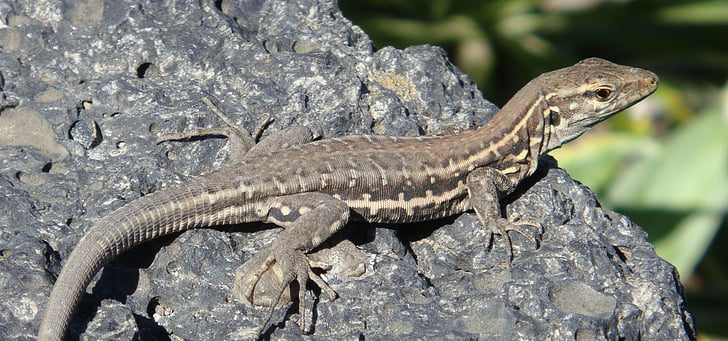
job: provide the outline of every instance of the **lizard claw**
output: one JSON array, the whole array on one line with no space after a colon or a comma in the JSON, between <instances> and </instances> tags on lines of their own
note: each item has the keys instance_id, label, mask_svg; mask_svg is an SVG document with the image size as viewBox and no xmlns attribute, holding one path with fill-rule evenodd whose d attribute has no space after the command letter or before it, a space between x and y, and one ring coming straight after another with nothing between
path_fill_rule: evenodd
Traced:
<instances>
[{"instance_id":1,"label":"lizard claw","mask_svg":"<svg viewBox=\"0 0 728 341\"><path fill-rule=\"evenodd\" d=\"M300 329L306 332L306 306L305 301L306 285L310 279L323 291L325 291L329 299L333 300L338 297L336 293L312 268L319 268L328 269L330 265L309 260L308 256L302 251L288 248L274 248L273 256L264 259L253 257L237 270L234 290L239 299L249 305L259 305L268 306L268 310L258 332L258 336L262 334L268 326L276 306L286 299L285 294L286 290L295 281L299 284L298 295L299 312L300 318L298 322ZM265 254L265 252L260 252L255 255Z\"/></svg>"},{"instance_id":2,"label":"lizard claw","mask_svg":"<svg viewBox=\"0 0 728 341\"><path fill-rule=\"evenodd\" d=\"M520 233L525 236L530 240L533 240L536 244L536 248L540 242L542 234L546 231L543 226L538 220L532 219L521 219L524 217L519 213L515 212L510 214L508 220L513 223L520 226L529 226L535 228L537 233L534 235L527 230L523 230L527 232L527 234Z\"/></svg>"},{"instance_id":3,"label":"lizard claw","mask_svg":"<svg viewBox=\"0 0 728 341\"><path fill-rule=\"evenodd\" d=\"M284 249L276 251L276 257L277 263L282 272L282 277L268 311L259 331L261 334L266 328L271 318L275 307L279 304L285 291L293 281L298 282L299 286L298 292L299 318L299 325L300 329L306 332L306 307L305 300L306 286L309 279L318 285L324 292L325 290L330 298L336 296L335 292L319 275L312 271L312 263L302 251L290 249Z\"/></svg>"},{"instance_id":4,"label":"lizard claw","mask_svg":"<svg viewBox=\"0 0 728 341\"><path fill-rule=\"evenodd\" d=\"M517 232L530 240L534 242L536 248L539 248L541 236L544 230L543 225L539 222L535 220L521 220L521 215L517 213L509 215L509 219L500 218L490 219L485 225L490 235L486 240L486 248L492 248L494 236L497 235L501 236L506 244L505 249L507 256L509 266L513 259L513 248L511 239L508 233L510 231ZM537 229L537 233L534 235L527 227L532 227Z\"/></svg>"}]
</instances>

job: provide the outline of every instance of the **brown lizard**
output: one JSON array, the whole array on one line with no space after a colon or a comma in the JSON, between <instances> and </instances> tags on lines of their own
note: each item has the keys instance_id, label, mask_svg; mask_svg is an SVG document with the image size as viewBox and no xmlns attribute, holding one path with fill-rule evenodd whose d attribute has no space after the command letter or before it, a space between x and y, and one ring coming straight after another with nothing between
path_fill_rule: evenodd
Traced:
<instances>
[{"instance_id":1,"label":"brown lizard","mask_svg":"<svg viewBox=\"0 0 728 341\"><path fill-rule=\"evenodd\" d=\"M304 288L310 279L334 298L336 293L310 268L317 265L309 260L306 254L334 234L351 219L373 222L399 223L425 221L473 210L491 235L500 235L507 244L508 260L512 258L509 230L533 237L525 226L541 227L537 222L509 220L501 216L499 198L513 191L520 182L535 171L541 156L582 134L595 124L643 99L657 89L658 77L650 71L619 65L597 58L589 58L572 66L543 74L528 83L484 126L444 136L402 137L380 136L350 136L311 142L311 132L301 126L282 130L254 145L254 139L241 128L211 131L229 136L234 150L231 165L140 198L102 218L88 230L70 255L53 288L39 330L38 341L61 340L80 297L96 272L121 253L154 238L194 228L261 221L285 228L272 244L249 259L236 273L235 293L243 302L254 304L254 294L262 276L275 265L280 275L264 327L282 293L295 280ZM181 138L212 132L203 131L171 137ZM299 304L303 330L305 304ZM298 299L303 302L305 289L300 289Z\"/></svg>"}]
</instances>

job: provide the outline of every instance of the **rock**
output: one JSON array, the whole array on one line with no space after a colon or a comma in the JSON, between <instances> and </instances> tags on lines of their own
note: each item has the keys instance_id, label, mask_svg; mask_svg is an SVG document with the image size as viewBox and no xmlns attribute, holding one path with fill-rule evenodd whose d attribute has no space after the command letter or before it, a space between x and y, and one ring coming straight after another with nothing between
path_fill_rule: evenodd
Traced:
<instances>
[{"instance_id":1,"label":"rock","mask_svg":"<svg viewBox=\"0 0 728 341\"><path fill-rule=\"evenodd\" d=\"M365 33L342 16L333 0L209 2L117 1L48 0L0 2L0 91L0 130L0 317L0 340L28 340L34 337L55 276L82 234L101 216L147 193L224 165L230 153L224 139L214 137L154 144L160 135L224 125L199 99L210 96L233 121L251 131L267 117L274 119L264 135L291 125L307 125L321 138L355 134L422 135L467 128L487 122L498 109L484 99L476 86L450 63L442 49L431 46L375 49ZM314 327L311 339L693 339L696 335L674 267L657 257L644 232L622 215L601 209L591 193L548 160L535 178L507 199L507 210L542 222L546 229L539 247L514 234L515 260L507 269L503 243L499 238L487 249L484 231L472 213L443 220L403 226L350 224L313 258L336 264L325 276L340 297L333 302L307 294ZM73 318L70 337L137 339L233 340L253 337L265 314L265 308L244 306L230 293L236 268L275 237L279 230L254 225L189 231L139 246L105 267L92 283ZM274 339L301 339L296 306L289 304L277 309L266 335Z\"/></svg>"},{"instance_id":2,"label":"rock","mask_svg":"<svg viewBox=\"0 0 728 341\"><path fill-rule=\"evenodd\" d=\"M94 147L100 143L102 138L99 131L98 126L95 121L86 119L82 119L84 120L79 120L73 123L69 132L70 138L77 142L86 149L90 149Z\"/></svg>"}]
</instances>

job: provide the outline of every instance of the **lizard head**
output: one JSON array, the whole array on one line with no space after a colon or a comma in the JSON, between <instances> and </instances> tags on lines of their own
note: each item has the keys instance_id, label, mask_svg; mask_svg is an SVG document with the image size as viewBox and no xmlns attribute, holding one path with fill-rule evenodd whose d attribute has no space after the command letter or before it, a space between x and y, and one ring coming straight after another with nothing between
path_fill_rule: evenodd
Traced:
<instances>
[{"instance_id":1,"label":"lizard head","mask_svg":"<svg viewBox=\"0 0 728 341\"><path fill-rule=\"evenodd\" d=\"M550 134L547 140L546 151L555 149L579 136L598 123L647 97L656 90L659 81L657 76L652 72L633 67L619 65L599 58L588 58L572 66L543 74L531 82L540 87L541 93L548 107L544 112L546 127Z\"/></svg>"}]
</instances>

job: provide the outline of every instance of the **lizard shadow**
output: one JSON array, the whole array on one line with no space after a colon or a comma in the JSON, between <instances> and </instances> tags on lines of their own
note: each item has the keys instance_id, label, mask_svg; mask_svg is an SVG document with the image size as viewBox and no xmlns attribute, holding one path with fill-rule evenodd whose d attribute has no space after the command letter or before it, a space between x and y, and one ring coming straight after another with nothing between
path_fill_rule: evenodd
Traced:
<instances>
[{"instance_id":1,"label":"lizard shadow","mask_svg":"<svg viewBox=\"0 0 728 341\"><path fill-rule=\"evenodd\" d=\"M416 261L417 257L411 247L411 243L424 239L428 237L437 230L447 225L453 224L458 217L463 214L474 214L472 209L462 213L451 216L429 221L396 225L392 227L396 232L400 239L405 245ZM513 192L499 199L500 203L501 217L507 217L506 207L508 206L525 194L528 190L547 175L549 169L558 167L556 160L549 156L541 158L539 166L533 174L520 182Z\"/></svg>"},{"instance_id":2,"label":"lizard shadow","mask_svg":"<svg viewBox=\"0 0 728 341\"><path fill-rule=\"evenodd\" d=\"M90 294L84 293L71 322L67 337L68 340L78 340L96 315L104 299L114 299L126 305L127 297L136 291L139 280L139 270L150 266L161 249L174 241L182 232L174 234L155 239L133 248L104 266ZM409 253L417 262L417 256L411 246L412 242L426 238L439 228L454 223L459 215L452 216L424 222L401 224L381 224L351 221L337 233L315 250L337 244L346 239L358 246L371 245L377 237L377 230L384 229L393 231L393 235L401 243L404 252ZM170 340L169 334L165 328L154 321L153 317L131 312L139 330L134 337L138 340ZM556 161L550 157L544 157L535 174L523 180L512 193L501 199L503 209L521 196L547 173L548 169L558 167ZM272 228L273 225L258 223L249 224L216 226L210 228L226 232L249 232ZM270 339L275 330L284 327L284 322L297 313L299 302L295 301L285 312L286 317L276 324L271 324L260 336L261 340ZM313 324L307 334L314 333L318 315L317 310L321 292L317 286L310 284L306 288L314 293L313 306L311 310ZM295 293L297 289L295 281L290 290ZM148 304L154 306L154 298Z\"/></svg>"},{"instance_id":3,"label":"lizard shadow","mask_svg":"<svg viewBox=\"0 0 728 341\"><path fill-rule=\"evenodd\" d=\"M106 299L113 299L123 304L127 304L127 296L132 294L136 291L139 280L139 269L147 268L151 265L160 249L169 244L181 233L152 240L131 249L113 260L102 268L98 279L92 288L91 293L84 293L79 304L76 312L73 316L66 340L80 340L80 335L85 332L91 322L99 311L102 301ZM131 312L139 331L134 337L138 340L170 340L169 335L165 328L158 325L152 318L133 312Z\"/></svg>"},{"instance_id":4,"label":"lizard shadow","mask_svg":"<svg viewBox=\"0 0 728 341\"><path fill-rule=\"evenodd\" d=\"M150 267L161 249L169 245L185 231L150 240L123 253L104 266L97 277L98 279L93 285L90 293L84 293L71 320L67 334L66 340L81 340L81 334L85 332L89 325L99 312L103 300L112 299L126 305L128 296L133 295L139 286L140 270ZM153 319L154 308L158 303L158 298L150 298L145 309L130 310L138 330L133 339L142 341L146 340L163 341L170 340L170 333ZM226 232L253 232L270 228L274 225L258 223L250 223L250 224L214 226L205 228ZM138 311L146 311L147 315L138 313Z\"/></svg>"},{"instance_id":5,"label":"lizard shadow","mask_svg":"<svg viewBox=\"0 0 728 341\"><path fill-rule=\"evenodd\" d=\"M140 270L150 267L161 249L169 245L185 231L147 241L135 247L120 255L103 267L91 289L91 293L84 292L69 325L66 340L81 340L81 334L85 332L90 324L99 312L103 300L112 299L126 305L128 296L133 295L139 286ZM133 339L142 341L146 340L163 341L170 340L170 333L153 319L154 309L158 304L158 298L150 298L145 309L129 309L138 330ZM213 226L205 228L226 232L253 232L268 229L274 226L260 223L249 223L251 224ZM146 311L147 315L138 313L138 311ZM297 309L297 305L291 308ZM291 309L290 314L295 313Z\"/></svg>"},{"instance_id":6,"label":"lizard shadow","mask_svg":"<svg viewBox=\"0 0 728 341\"><path fill-rule=\"evenodd\" d=\"M401 224L367 223L355 216L338 232L311 252L334 246L345 240L349 240L355 245L374 253L381 252L380 248L385 248L396 253L407 253L417 262L417 255L411 246L413 242L427 238L438 229L454 223L460 214L423 222ZM500 199L502 215L507 217L505 207L512 203L525 194L527 190L546 176L549 169L558 167L556 161L549 156L541 160L541 164L532 175L520 183L518 187L510 194ZM271 340L276 329L283 329L291 316L298 313L298 303L296 299L285 312L285 317L275 324L271 324L260 336L260 340ZM315 285L308 283L307 290L312 290L313 296L312 308L307 310L312 314L312 324L306 334L315 333L316 323L318 315L317 307L320 301L321 290ZM291 296L295 296L297 288L291 288ZM429 283L430 279L421 273L422 278ZM320 274L323 270L315 269L314 271ZM472 209L465 213L473 214Z\"/></svg>"}]
</instances>

